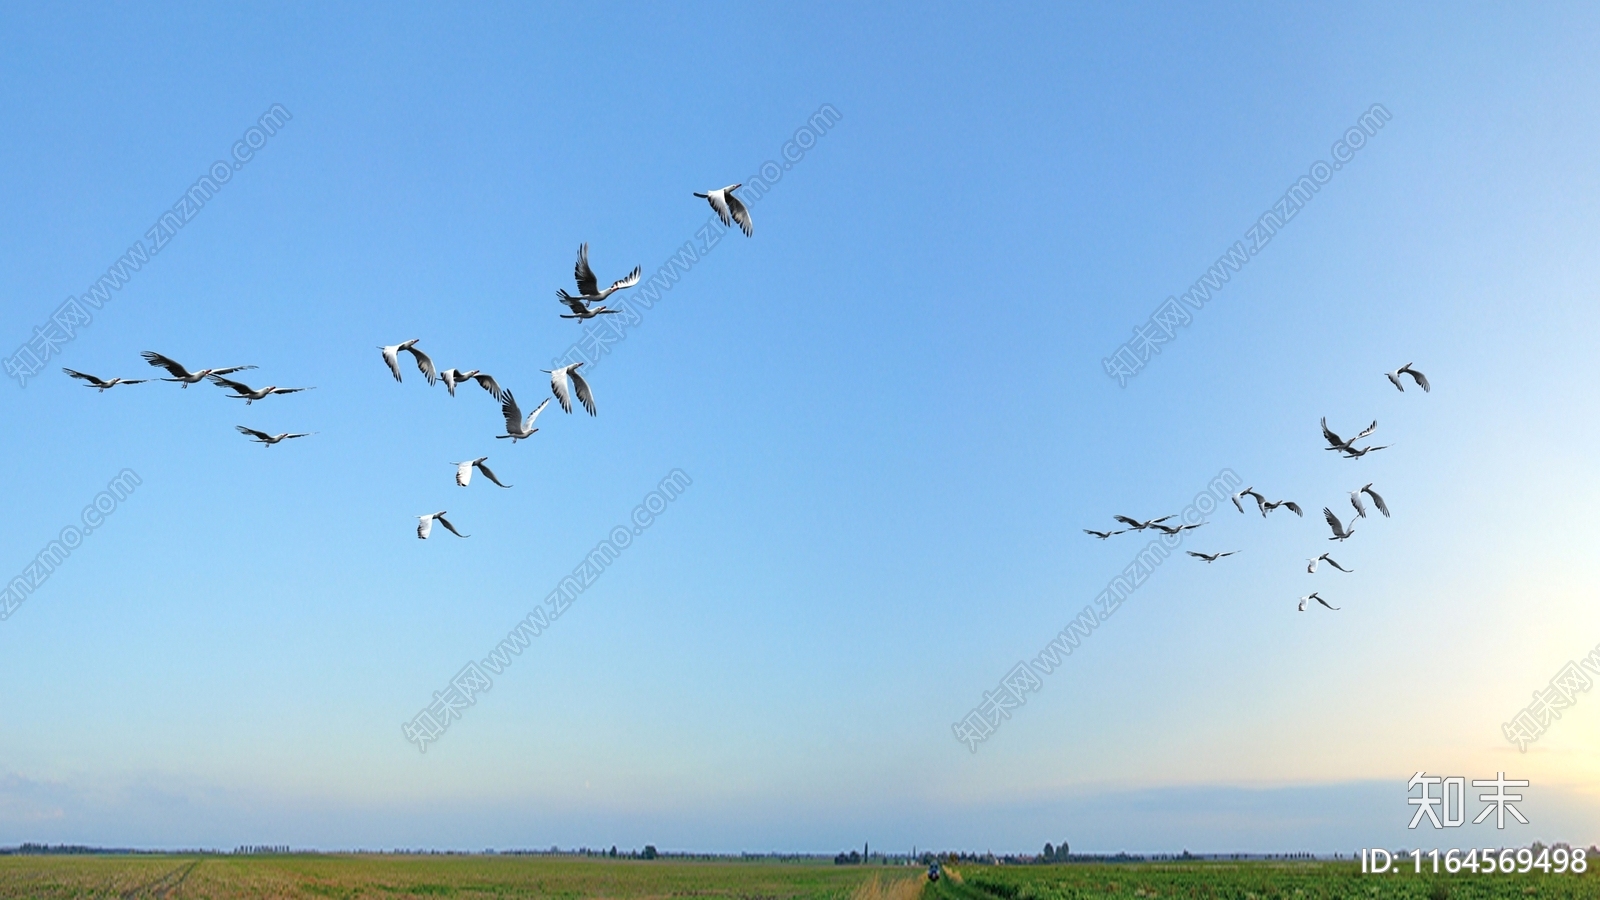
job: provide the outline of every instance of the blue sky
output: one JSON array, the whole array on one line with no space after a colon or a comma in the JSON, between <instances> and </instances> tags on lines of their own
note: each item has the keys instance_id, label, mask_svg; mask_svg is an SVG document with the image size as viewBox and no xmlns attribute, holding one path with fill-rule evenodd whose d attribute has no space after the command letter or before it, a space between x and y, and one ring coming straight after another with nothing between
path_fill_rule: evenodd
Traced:
<instances>
[{"instance_id":1,"label":"blue sky","mask_svg":"<svg viewBox=\"0 0 1600 900\"><path fill-rule=\"evenodd\" d=\"M71 294L81 294L276 103L290 119L26 387L0 384L0 455L12 512L0 525L8 582L124 468L142 483L0 627L0 843L40 840L147 846L643 846L727 850L964 847L1340 851L1371 843L1462 844L1405 830L1412 772L1527 779L1531 824L1487 841L1600 840L1600 694L1584 694L1524 755L1499 729L1564 665L1600 644L1596 446L1597 15L1589 9L1141 7L566 6L152 6L13 9L2 32L0 280L7 356ZM545 411L536 438L509 447L490 398L389 377L375 347L417 337L439 365L488 370L528 405L546 395L544 369L582 333L555 301L582 240L603 282L643 264L647 278L701 228L710 210L690 193L749 177L826 103L843 116L753 209L756 237L725 236L593 371L598 418ZM1220 513L1184 547L1243 551L1212 566L1171 558L972 754L950 729L1125 568L1144 541L1086 537L1116 514L1176 513L1222 469L1308 508L1306 519ZM424 755L400 731L467 660L480 659L673 469L694 482ZM1164 299L1185 290L1372 106L1393 117L1126 388L1100 364ZM145 349L197 366L255 364L246 381L317 388L244 407L213 387L146 384L95 394L57 369L143 378ZM1356 574L1303 571L1329 544L1316 511L1373 480L1396 515L1363 523L1336 556ZM1391 449L1354 463L1318 450L1322 415L1343 432L1376 418ZM453 486L449 463L483 454L512 490ZM415 515L441 509L472 538L414 539ZM317 435L263 451L233 431L237 425ZM1395 392L1381 373L1413 360L1435 390ZM1316 588L1343 609L1295 612L1296 598Z\"/></svg>"}]
</instances>

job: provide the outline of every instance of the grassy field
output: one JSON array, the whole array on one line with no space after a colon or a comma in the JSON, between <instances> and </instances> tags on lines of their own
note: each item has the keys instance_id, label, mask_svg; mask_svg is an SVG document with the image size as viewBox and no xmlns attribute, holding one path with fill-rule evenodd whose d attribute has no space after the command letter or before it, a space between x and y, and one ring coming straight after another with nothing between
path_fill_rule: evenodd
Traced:
<instances>
[{"instance_id":1,"label":"grassy field","mask_svg":"<svg viewBox=\"0 0 1600 900\"><path fill-rule=\"evenodd\" d=\"M1407 898L1411 900L1473 900L1543 898L1551 900L1595 900L1600 897L1600 879L1592 869L1585 875L1477 875L1466 871L1457 875L1401 874L1362 875L1356 862L1200 862L1192 863L1146 863L1134 865L1065 865L1059 866L961 867L957 876L927 889L926 900L1075 900L1079 898L1201 898L1221 900L1328 900Z\"/></svg>"},{"instance_id":2,"label":"grassy field","mask_svg":"<svg viewBox=\"0 0 1600 900\"><path fill-rule=\"evenodd\" d=\"M174 898L504 898L706 898L882 900L1064 900L1071 898L1205 898L1209 900L1313 900L1547 898L1551 900L1600 900L1600 876L1502 875L1360 875L1354 863L1154 863L1127 865L960 867L939 883L926 885L920 868L842 866L820 863L644 861L543 857L229 856L8 856L0 858L0 898Z\"/></svg>"},{"instance_id":3,"label":"grassy field","mask_svg":"<svg viewBox=\"0 0 1600 900\"><path fill-rule=\"evenodd\" d=\"M860 900L909 900L921 888L921 868L838 866L828 863L714 862L611 860L558 857L289 856L0 856L0 898L126 898L218 898L384 898L388 900L452 898L660 898L677 897Z\"/></svg>"}]
</instances>

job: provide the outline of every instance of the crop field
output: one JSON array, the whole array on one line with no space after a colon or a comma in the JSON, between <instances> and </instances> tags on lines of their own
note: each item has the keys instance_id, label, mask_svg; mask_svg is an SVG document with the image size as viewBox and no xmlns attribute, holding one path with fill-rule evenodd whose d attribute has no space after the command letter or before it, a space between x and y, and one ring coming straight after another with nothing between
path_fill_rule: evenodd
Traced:
<instances>
[{"instance_id":1,"label":"crop field","mask_svg":"<svg viewBox=\"0 0 1600 900\"><path fill-rule=\"evenodd\" d=\"M926 883L920 868L750 861L610 860L557 857L443 857L286 855L282 856L0 856L0 898L338 898L666 898L689 897L783 900L790 898L837 898L843 900L1067 900L1074 898L1205 898L1209 900L1387 900L1489 900L1493 898L1549 898L1553 900L1600 900L1600 878L1595 875L1360 875L1354 863L1221 862L1032 866L961 866L935 885Z\"/></svg>"},{"instance_id":2,"label":"crop field","mask_svg":"<svg viewBox=\"0 0 1600 900\"><path fill-rule=\"evenodd\" d=\"M921 889L921 868L836 866L830 863L724 862L613 860L554 857L319 855L249 856L20 856L0 856L0 898L51 900L58 898L167 898L185 900L200 898L384 898L462 898L664 898L673 897L872 900L909 900Z\"/></svg>"},{"instance_id":3,"label":"crop field","mask_svg":"<svg viewBox=\"0 0 1600 900\"><path fill-rule=\"evenodd\" d=\"M1217 900L1388 900L1489 900L1495 898L1548 898L1552 900L1593 900L1600 897L1600 880L1592 869L1586 875L1481 875L1465 872L1454 875L1411 875L1409 864L1402 874L1362 875L1357 862L1251 862L1146 863L1130 865L1076 865L987 867L963 866L955 876L928 888L925 897L970 900L1075 900L1079 898L1213 898Z\"/></svg>"}]
</instances>

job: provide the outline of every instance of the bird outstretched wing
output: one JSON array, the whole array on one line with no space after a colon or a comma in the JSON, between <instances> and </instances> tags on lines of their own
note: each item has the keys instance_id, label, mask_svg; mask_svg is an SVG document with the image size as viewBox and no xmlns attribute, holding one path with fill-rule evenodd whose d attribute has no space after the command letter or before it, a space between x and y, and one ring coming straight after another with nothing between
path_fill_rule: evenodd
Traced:
<instances>
[{"instance_id":1,"label":"bird outstretched wing","mask_svg":"<svg viewBox=\"0 0 1600 900\"><path fill-rule=\"evenodd\" d=\"M522 424L522 416L520 408L511 392L507 390L501 394L502 410L506 423L507 433L515 433L519 431Z\"/></svg>"},{"instance_id":2,"label":"bird outstretched wing","mask_svg":"<svg viewBox=\"0 0 1600 900\"><path fill-rule=\"evenodd\" d=\"M489 468L485 463L486 457L478 460L473 463L491 482L502 488L509 488L513 486L502 483Z\"/></svg>"},{"instance_id":3,"label":"bird outstretched wing","mask_svg":"<svg viewBox=\"0 0 1600 900\"><path fill-rule=\"evenodd\" d=\"M551 380L552 392L564 412L568 413L572 411L570 388L567 375L570 367L562 367L551 372Z\"/></svg>"},{"instance_id":4,"label":"bird outstretched wing","mask_svg":"<svg viewBox=\"0 0 1600 900\"><path fill-rule=\"evenodd\" d=\"M1417 370L1411 368L1409 363L1400 370L1410 375L1425 392L1431 392L1431 387L1425 375Z\"/></svg>"},{"instance_id":5,"label":"bird outstretched wing","mask_svg":"<svg viewBox=\"0 0 1600 900\"><path fill-rule=\"evenodd\" d=\"M637 266L629 275L613 283L608 290L608 293L632 287L638 283L642 274L642 268Z\"/></svg>"},{"instance_id":6,"label":"bird outstretched wing","mask_svg":"<svg viewBox=\"0 0 1600 900\"><path fill-rule=\"evenodd\" d=\"M402 381L402 374L398 364L398 347L385 346L380 348L383 358L391 372L394 378L397 382Z\"/></svg>"},{"instance_id":7,"label":"bird outstretched wing","mask_svg":"<svg viewBox=\"0 0 1600 900\"><path fill-rule=\"evenodd\" d=\"M574 276L580 294L586 296L593 296L598 294L598 286L596 277L589 264L587 257L587 242L580 245L574 270Z\"/></svg>"},{"instance_id":8,"label":"bird outstretched wing","mask_svg":"<svg viewBox=\"0 0 1600 900\"><path fill-rule=\"evenodd\" d=\"M434 363L428 355L414 346L403 348L413 356L419 369L425 377L431 387L437 380L437 374Z\"/></svg>"},{"instance_id":9,"label":"bird outstretched wing","mask_svg":"<svg viewBox=\"0 0 1600 900\"><path fill-rule=\"evenodd\" d=\"M753 223L749 212L745 205L730 190L725 193L727 203L734 221L738 223L746 237L753 237Z\"/></svg>"},{"instance_id":10,"label":"bird outstretched wing","mask_svg":"<svg viewBox=\"0 0 1600 900\"><path fill-rule=\"evenodd\" d=\"M145 351L140 354L151 366L165 369L176 378L187 378L192 377L192 373L188 372L181 364L161 354L151 351Z\"/></svg>"},{"instance_id":11,"label":"bird outstretched wing","mask_svg":"<svg viewBox=\"0 0 1600 900\"><path fill-rule=\"evenodd\" d=\"M525 423L525 429L531 431L534 423L540 414L546 407L550 401L550 398L544 398L536 409L529 414Z\"/></svg>"},{"instance_id":12,"label":"bird outstretched wing","mask_svg":"<svg viewBox=\"0 0 1600 900\"><path fill-rule=\"evenodd\" d=\"M496 400L500 400L503 393L503 389L492 376L480 373L474 376L474 380Z\"/></svg>"},{"instance_id":13,"label":"bird outstretched wing","mask_svg":"<svg viewBox=\"0 0 1600 900\"><path fill-rule=\"evenodd\" d=\"M219 386L232 390L239 394L252 394L254 390L247 385L218 375L213 374L208 377L211 381Z\"/></svg>"},{"instance_id":14,"label":"bird outstretched wing","mask_svg":"<svg viewBox=\"0 0 1600 900\"><path fill-rule=\"evenodd\" d=\"M563 290L557 290L558 300L567 307L575 315L582 317L587 314L587 307L582 299L568 294Z\"/></svg>"},{"instance_id":15,"label":"bird outstretched wing","mask_svg":"<svg viewBox=\"0 0 1600 900\"><path fill-rule=\"evenodd\" d=\"M1361 490L1371 497L1379 511L1387 518L1392 516L1383 498L1376 492L1371 489L1371 485L1369 484Z\"/></svg>"},{"instance_id":16,"label":"bird outstretched wing","mask_svg":"<svg viewBox=\"0 0 1600 900\"><path fill-rule=\"evenodd\" d=\"M719 217L723 225L727 226L731 224L731 220L729 208L724 196L724 190L713 190L703 195Z\"/></svg>"},{"instance_id":17,"label":"bird outstretched wing","mask_svg":"<svg viewBox=\"0 0 1600 900\"><path fill-rule=\"evenodd\" d=\"M75 379L79 379L88 382L90 386L105 386L106 382L98 377L67 368L63 367L62 371Z\"/></svg>"},{"instance_id":18,"label":"bird outstretched wing","mask_svg":"<svg viewBox=\"0 0 1600 900\"><path fill-rule=\"evenodd\" d=\"M596 406L589 386L584 378L574 369L570 374L579 401L591 416L597 415Z\"/></svg>"},{"instance_id":19,"label":"bird outstretched wing","mask_svg":"<svg viewBox=\"0 0 1600 900\"><path fill-rule=\"evenodd\" d=\"M1321 420L1321 428L1323 435L1329 444L1335 446L1340 446L1344 443L1341 438L1327 426L1325 416Z\"/></svg>"}]
</instances>

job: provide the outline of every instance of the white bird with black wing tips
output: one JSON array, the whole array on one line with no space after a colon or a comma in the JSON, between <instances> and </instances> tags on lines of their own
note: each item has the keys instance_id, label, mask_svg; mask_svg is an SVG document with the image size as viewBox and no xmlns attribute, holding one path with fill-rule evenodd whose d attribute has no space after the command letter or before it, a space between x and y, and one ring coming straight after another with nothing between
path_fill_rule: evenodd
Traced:
<instances>
[{"instance_id":1,"label":"white bird with black wing tips","mask_svg":"<svg viewBox=\"0 0 1600 900\"><path fill-rule=\"evenodd\" d=\"M745 236L749 237L753 235L753 224L748 210L740 200L732 193L743 185L740 183L704 193L695 192L694 196L706 199L718 216L724 226L730 225L730 220L738 223Z\"/></svg>"},{"instance_id":2,"label":"white bird with black wing tips","mask_svg":"<svg viewBox=\"0 0 1600 900\"><path fill-rule=\"evenodd\" d=\"M174 377L161 379L165 381L181 383L183 388L201 381L212 375L225 375L237 372L255 369L255 366L240 366L202 369L191 373L183 366L170 358L152 351L145 351L140 354L151 366L165 369Z\"/></svg>"},{"instance_id":3,"label":"white bird with black wing tips","mask_svg":"<svg viewBox=\"0 0 1600 900\"><path fill-rule=\"evenodd\" d=\"M520 408L511 391L507 390L502 393L502 410L506 425L506 434L495 436L501 439L508 438L515 442L529 437L539 430L533 426L536 419L549 402L547 397L524 421Z\"/></svg>"},{"instance_id":4,"label":"white bird with black wing tips","mask_svg":"<svg viewBox=\"0 0 1600 900\"><path fill-rule=\"evenodd\" d=\"M1221 558L1237 554L1239 551L1232 551L1216 553L1203 553L1192 551L1185 551L1188 555L1202 560L1208 563L1212 563Z\"/></svg>"},{"instance_id":5,"label":"white bird with black wing tips","mask_svg":"<svg viewBox=\"0 0 1600 900\"><path fill-rule=\"evenodd\" d=\"M482 471L486 478L501 488L508 488L512 487L501 482L485 464L487 456L464 462L454 463L457 468L455 479L458 486L467 487L471 480L474 467Z\"/></svg>"},{"instance_id":6,"label":"white bird with black wing tips","mask_svg":"<svg viewBox=\"0 0 1600 900\"><path fill-rule=\"evenodd\" d=\"M1331 558L1331 554L1325 553L1315 558L1308 559L1308 565L1307 572L1314 574L1320 562L1324 561L1328 562L1331 566L1343 572L1350 573L1354 571L1345 568Z\"/></svg>"},{"instance_id":7,"label":"white bird with black wing tips","mask_svg":"<svg viewBox=\"0 0 1600 900\"><path fill-rule=\"evenodd\" d=\"M1326 449L1331 450L1348 451L1352 450L1354 442L1366 437L1375 432L1377 425L1375 420L1365 429L1350 439L1346 440L1330 430L1326 422L1326 418L1324 416L1321 421L1322 433L1329 445Z\"/></svg>"},{"instance_id":8,"label":"white bird with black wing tips","mask_svg":"<svg viewBox=\"0 0 1600 900\"><path fill-rule=\"evenodd\" d=\"M1405 374L1411 376L1415 383L1426 392L1431 392L1431 387L1426 376L1412 368L1412 363L1408 363L1392 372L1385 373L1386 376L1397 389L1404 393L1404 387L1399 375Z\"/></svg>"},{"instance_id":9,"label":"white bird with black wing tips","mask_svg":"<svg viewBox=\"0 0 1600 900\"><path fill-rule=\"evenodd\" d=\"M1346 459L1360 459L1370 452L1386 449L1393 445L1381 445L1379 446L1371 446L1360 448L1347 447L1343 448L1339 448Z\"/></svg>"},{"instance_id":10,"label":"white bird with black wing tips","mask_svg":"<svg viewBox=\"0 0 1600 900\"><path fill-rule=\"evenodd\" d=\"M1392 517L1383 498L1372 489L1372 482L1350 493L1350 502L1357 511L1358 517L1366 518L1366 510L1360 496L1364 493L1371 497L1378 510L1387 518Z\"/></svg>"},{"instance_id":11,"label":"white bird with black wing tips","mask_svg":"<svg viewBox=\"0 0 1600 900\"><path fill-rule=\"evenodd\" d=\"M288 388L273 386L257 389L252 388L240 382L234 381L214 374L209 377L211 381L221 387L234 391L230 398L235 399L245 399L248 406L255 401L276 394L286 394L305 391L314 388Z\"/></svg>"},{"instance_id":12,"label":"white bird with black wing tips","mask_svg":"<svg viewBox=\"0 0 1600 900\"><path fill-rule=\"evenodd\" d=\"M1252 497L1258 505L1258 508L1262 508L1266 501L1264 495L1254 491L1252 486L1244 489L1234 494L1230 498L1240 513L1244 513L1244 509L1239 498L1245 496ZM1266 510L1262 509L1263 517Z\"/></svg>"},{"instance_id":13,"label":"white bird with black wing tips","mask_svg":"<svg viewBox=\"0 0 1600 900\"><path fill-rule=\"evenodd\" d=\"M437 373L433 360L415 346L421 339L412 339L396 345L379 347L386 363L397 382L402 380L397 354L402 351L410 353L414 358L419 369L431 386L436 383Z\"/></svg>"},{"instance_id":14,"label":"white bird with black wing tips","mask_svg":"<svg viewBox=\"0 0 1600 900\"><path fill-rule=\"evenodd\" d=\"M501 400L502 389L494 378L477 370L463 371L453 368L439 372L439 378L445 382L450 396L454 397L456 385L463 383L470 379L475 381L497 401Z\"/></svg>"},{"instance_id":15,"label":"white bird with black wing tips","mask_svg":"<svg viewBox=\"0 0 1600 900\"><path fill-rule=\"evenodd\" d=\"M1303 510L1295 501L1284 500L1262 503L1262 513L1265 518L1267 513L1281 507L1285 508L1294 513L1298 516L1303 517Z\"/></svg>"},{"instance_id":16,"label":"white bird with black wing tips","mask_svg":"<svg viewBox=\"0 0 1600 900\"><path fill-rule=\"evenodd\" d=\"M1306 605L1309 600L1315 600L1325 607L1331 610L1338 610L1338 607L1333 607L1316 592L1314 592L1301 598L1298 607L1299 611L1305 611Z\"/></svg>"},{"instance_id":17,"label":"white bird with black wing tips","mask_svg":"<svg viewBox=\"0 0 1600 900\"><path fill-rule=\"evenodd\" d=\"M558 295L564 303L573 299L578 299L589 305L604 300L614 292L635 286L640 280L642 268L637 266L625 277L620 279L604 290L599 289L597 278L590 267L587 256L587 242L580 245L573 275L580 293L576 297L570 295L563 289L557 291Z\"/></svg>"},{"instance_id":18,"label":"white bird with black wing tips","mask_svg":"<svg viewBox=\"0 0 1600 900\"><path fill-rule=\"evenodd\" d=\"M551 375L552 392L565 413L572 413L572 394L574 390L580 403L592 417L597 413L590 386L576 370L586 363L578 362L552 370L541 370Z\"/></svg>"},{"instance_id":19,"label":"white bird with black wing tips","mask_svg":"<svg viewBox=\"0 0 1600 900\"><path fill-rule=\"evenodd\" d=\"M1118 521L1129 526L1133 530L1141 531L1153 527L1162 522L1174 517L1174 515L1169 515L1155 519L1143 521L1122 515L1116 515L1112 517Z\"/></svg>"},{"instance_id":20,"label":"white bird with black wing tips","mask_svg":"<svg viewBox=\"0 0 1600 900\"><path fill-rule=\"evenodd\" d=\"M431 533L432 523L436 520L454 535L464 538L471 536L462 534L444 517L448 511L441 511L436 513L418 516L419 520L417 535L419 539L427 539Z\"/></svg>"},{"instance_id":21,"label":"white bird with black wing tips","mask_svg":"<svg viewBox=\"0 0 1600 900\"><path fill-rule=\"evenodd\" d=\"M1104 540L1112 536L1125 533L1125 530L1111 531L1100 531L1089 529L1083 529L1084 532L1099 539Z\"/></svg>"},{"instance_id":22,"label":"white bird with black wing tips","mask_svg":"<svg viewBox=\"0 0 1600 900\"><path fill-rule=\"evenodd\" d=\"M260 443L265 446L272 446L285 440L308 436L316 433L281 433L274 435L263 432L240 425L235 429L248 436L255 442Z\"/></svg>"},{"instance_id":23,"label":"white bird with black wing tips","mask_svg":"<svg viewBox=\"0 0 1600 900\"><path fill-rule=\"evenodd\" d=\"M603 305L591 308L580 298L567 295L563 292L558 292L558 300L570 309L572 314L560 314L561 318L585 320L606 314L617 314L618 310L612 310Z\"/></svg>"},{"instance_id":24,"label":"white bird with black wing tips","mask_svg":"<svg viewBox=\"0 0 1600 900\"><path fill-rule=\"evenodd\" d=\"M63 368L63 372L74 378L87 382L86 387L97 388L101 392L121 384L134 384L145 383L149 379L124 379L119 377L106 380L68 368Z\"/></svg>"},{"instance_id":25,"label":"white bird with black wing tips","mask_svg":"<svg viewBox=\"0 0 1600 900\"><path fill-rule=\"evenodd\" d=\"M1346 528L1329 508L1325 506L1324 511L1325 518L1334 535L1329 540L1343 541L1353 535L1353 528Z\"/></svg>"}]
</instances>

